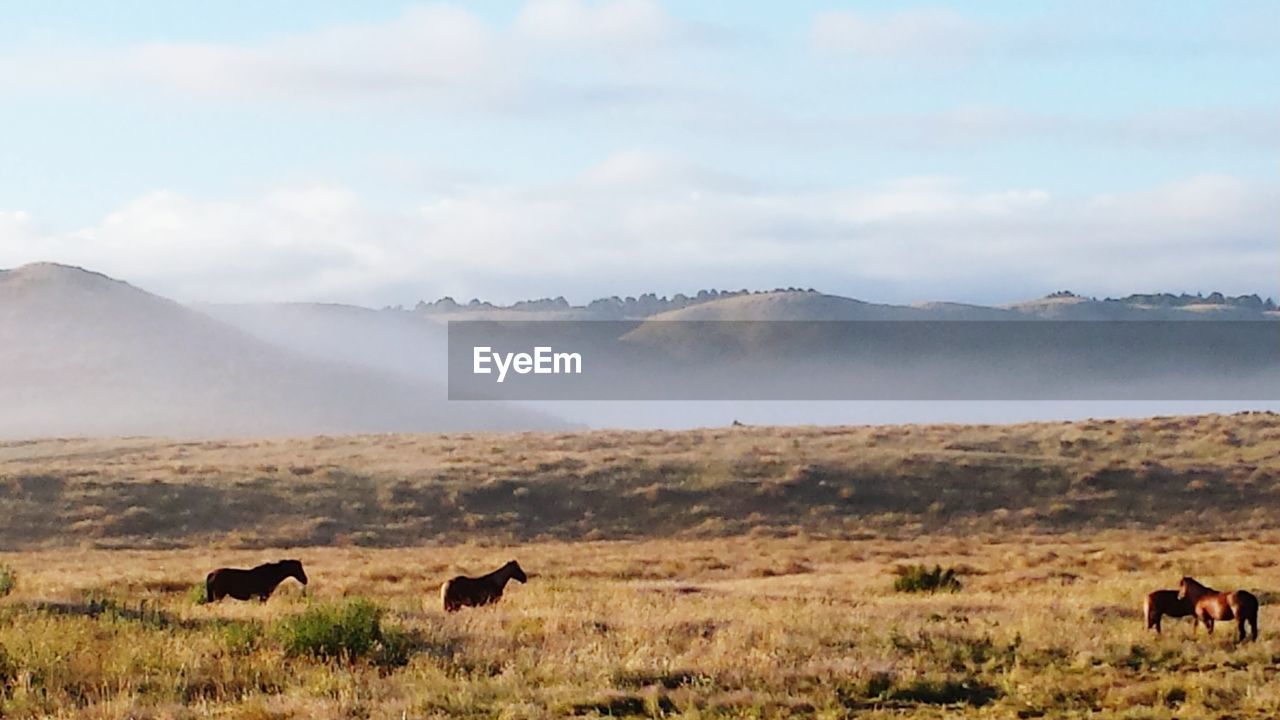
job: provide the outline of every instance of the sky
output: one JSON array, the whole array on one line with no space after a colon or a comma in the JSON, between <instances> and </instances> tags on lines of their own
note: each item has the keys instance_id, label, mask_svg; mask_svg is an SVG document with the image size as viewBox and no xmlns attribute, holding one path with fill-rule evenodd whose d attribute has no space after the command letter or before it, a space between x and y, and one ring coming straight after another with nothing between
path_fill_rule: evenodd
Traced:
<instances>
[{"instance_id":1,"label":"sky","mask_svg":"<svg viewBox=\"0 0 1280 720\"><path fill-rule=\"evenodd\" d=\"M323 301L394 306L447 295L499 301L562 295L577 303L601 296L803 286L874 301L1011 302L1065 289L1096 296L1162 291L1276 294L1280 268L1280 2L1133 2L976 0L960 3L703 0L528 0L427 3L266 0L259 2L5 0L0 38L0 268L44 260L87 266L184 302Z\"/></svg>"}]
</instances>

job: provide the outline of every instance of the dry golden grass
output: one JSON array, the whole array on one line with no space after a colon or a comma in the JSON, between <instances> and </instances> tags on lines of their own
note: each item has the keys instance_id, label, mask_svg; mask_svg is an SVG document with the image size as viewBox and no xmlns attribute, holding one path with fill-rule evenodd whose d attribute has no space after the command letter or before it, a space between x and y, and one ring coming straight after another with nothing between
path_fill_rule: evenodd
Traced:
<instances>
[{"instance_id":1,"label":"dry golden grass","mask_svg":"<svg viewBox=\"0 0 1280 720\"><path fill-rule=\"evenodd\" d=\"M1280 712L1280 690L1273 681L1280 655L1279 616L1264 604L1261 642L1235 647L1226 624L1212 637L1191 637L1187 621L1167 620L1163 638L1147 633L1138 612L1142 594L1192 573L1220 587L1249 587L1266 601L1278 595L1280 571L1272 559L1277 536L1208 541L1147 531L1082 536L924 537L913 540L832 540L758 538L528 544L522 546L389 549L313 548L285 551L37 551L1 556L19 574L19 589L0 603L0 647L4 647L3 715L18 717L542 717L616 715L684 717L1203 717L1273 717ZM313 603L349 596L368 597L389 610L384 626L400 636L404 657L395 663L329 661L285 656L270 627ZM213 565L257 563L284 554L302 557L313 581L304 594L291 580L267 603L193 604L186 591ZM438 606L437 583L458 571L482 572L516 556L531 574L528 585L512 585L500 605L446 615ZM908 561L961 567L964 587L959 593L917 596L893 593L893 568Z\"/></svg>"},{"instance_id":2,"label":"dry golden grass","mask_svg":"<svg viewBox=\"0 0 1280 720\"><path fill-rule=\"evenodd\" d=\"M949 426L765 429L490 436L392 436L203 442L56 440L0 445L0 565L14 569L17 589L0 600L0 717L525 718L577 716L752 717L924 717L1263 718L1280 716L1280 637L1271 603L1279 596L1280 418L1250 415L986 427ZM1174 586L1185 573L1223 589L1248 588L1262 597L1261 642L1236 647L1227 623L1212 637L1192 637L1187 621L1167 619L1163 638L1145 632L1138 608L1147 590ZM384 642L367 657L332 660L287 654L281 628L290 618L344 598L365 598L385 608ZM190 592L214 566L247 566L288 556L302 558L313 581L305 592L288 580L268 603L195 604ZM531 574L497 606L446 615L439 607L438 584L455 573L483 573L513 557ZM959 568L963 588L955 594L911 595L893 592L896 567L919 563Z\"/></svg>"},{"instance_id":3,"label":"dry golden grass","mask_svg":"<svg viewBox=\"0 0 1280 720\"><path fill-rule=\"evenodd\" d=\"M1128 524L1272 529L1280 516L1280 416L1260 414L990 426L941 425L828 428L728 428L681 432L616 432L328 437L266 441L50 440L0 445L0 550L81 544L97 547L262 547L317 545L395 546L464 542L480 537L500 542L729 536L751 532L855 538L866 532L892 533L1104 529Z\"/></svg>"}]
</instances>

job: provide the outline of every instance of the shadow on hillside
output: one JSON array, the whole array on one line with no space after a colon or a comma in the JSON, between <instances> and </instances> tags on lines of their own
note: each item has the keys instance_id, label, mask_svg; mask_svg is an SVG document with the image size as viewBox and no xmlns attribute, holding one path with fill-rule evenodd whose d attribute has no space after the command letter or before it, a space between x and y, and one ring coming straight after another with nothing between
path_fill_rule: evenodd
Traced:
<instances>
[{"instance_id":1,"label":"shadow on hillside","mask_svg":"<svg viewBox=\"0 0 1280 720\"><path fill-rule=\"evenodd\" d=\"M29 612L62 616L81 617L138 623L149 628L160 629L177 628L187 630L199 630L226 623L218 618L204 619L182 618L170 612L149 606L145 600L132 604L109 599L90 599L82 602L62 601L36 601L13 603L11 607Z\"/></svg>"},{"instance_id":2,"label":"shadow on hillside","mask_svg":"<svg viewBox=\"0 0 1280 720\"><path fill-rule=\"evenodd\" d=\"M237 465L218 455L203 465L197 451L175 466L117 467L36 468L0 477L0 551L86 541L99 547L158 549L206 544L246 548L348 545L386 547L439 543L731 536L752 533L848 538L923 532L1026 531L1091 531L1148 527L1242 530L1275 526L1280 503L1280 472L1272 459L1280 449L1280 423L1269 416L1241 416L987 428L917 428L712 431L658 434L605 433L521 438L519 455L498 439L467 436L413 439L421 452L376 447L334 463L297 464L296 451L312 452L314 443L283 449L255 464Z\"/></svg>"}]
</instances>

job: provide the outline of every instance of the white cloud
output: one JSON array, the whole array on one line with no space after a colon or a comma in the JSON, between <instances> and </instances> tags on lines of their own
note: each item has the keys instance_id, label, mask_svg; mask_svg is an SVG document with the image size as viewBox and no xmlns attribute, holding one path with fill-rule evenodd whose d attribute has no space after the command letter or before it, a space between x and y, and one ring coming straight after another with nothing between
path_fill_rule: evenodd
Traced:
<instances>
[{"instance_id":1,"label":"white cloud","mask_svg":"<svg viewBox=\"0 0 1280 720\"><path fill-rule=\"evenodd\" d=\"M785 118L776 122L802 138L838 136L850 144L863 141L876 145L889 143L906 148L967 148L1023 141L1049 142L1077 146L1186 151L1221 148L1280 148L1280 107L1219 108L1173 107L1134 114L1096 117L1066 113L1032 112L1011 107L974 105L929 112L888 112L829 116L821 119Z\"/></svg>"},{"instance_id":2,"label":"white cloud","mask_svg":"<svg viewBox=\"0 0 1280 720\"><path fill-rule=\"evenodd\" d=\"M1277 49L1277 18L1274 8L1258 11L1225 3L1209 12L1198 24L1194 36L1189 36L1174 14L1164 13L1161 5L1152 4L1149 10L1125 8L1136 12L1116 14L1114 2L1079 1L1056 8L1046 8L1022 20L999 20L957 12L945 7L922 7L886 12L833 11L816 14L810 29L810 47L821 52L864 60L920 61L945 63L982 57L1025 61L1111 57L1153 58L1166 57L1182 60L1201 55L1248 57L1274 56Z\"/></svg>"},{"instance_id":3,"label":"white cloud","mask_svg":"<svg viewBox=\"0 0 1280 720\"><path fill-rule=\"evenodd\" d=\"M826 12L816 16L811 31L811 39L814 47L822 51L877 59L929 58L944 60L968 54L985 40L985 31L982 26L953 11L942 9L917 9L884 14L870 14L847 11Z\"/></svg>"},{"instance_id":4,"label":"white cloud","mask_svg":"<svg viewBox=\"0 0 1280 720\"><path fill-rule=\"evenodd\" d=\"M676 35L676 24L656 0L609 0L591 4L583 0L530 0L521 11L515 26L518 35L536 44L555 48L634 49L648 49L670 40Z\"/></svg>"},{"instance_id":5,"label":"white cloud","mask_svg":"<svg viewBox=\"0 0 1280 720\"><path fill-rule=\"evenodd\" d=\"M110 69L123 77L199 94L288 93L324 95L329 94L402 92L492 81L502 70L502 43L497 32L467 11L444 5L432 5L410 9L394 20L377 24L340 26L277 39L253 46L170 44L149 45L130 49L112 57Z\"/></svg>"},{"instance_id":6,"label":"white cloud","mask_svg":"<svg viewBox=\"0 0 1280 720\"><path fill-rule=\"evenodd\" d=\"M709 286L758 287L804 284L841 292L889 300L948 299L992 300L1068 287L1085 293L1114 294L1140 290L1270 292L1278 255L1269 218L1280 192L1230 177L1202 176L1137 192L1091 197L1059 197L1034 188L976 189L951 178L909 178L870 187L799 191L733 182L672 158L633 153L610 159L567 183L528 187L469 188L434 197L406 210L375 207L339 187L292 188L238 200L203 200L170 193L149 193L90 227L63 234L40 231L29 217L0 212L0 267L48 259L92 267L181 300L322 300L393 303L446 294L510 301L525 296L562 294L579 299L618 293L685 291Z\"/></svg>"},{"instance_id":7,"label":"white cloud","mask_svg":"<svg viewBox=\"0 0 1280 720\"><path fill-rule=\"evenodd\" d=\"M50 48L38 54L0 56L0 85L44 91L52 87L144 93L166 92L216 99L347 102L354 98L388 98L462 105L506 105L560 84L565 69L555 65L556 56L567 51L588 59L580 66L598 98L615 82L621 91L633 92L636 78L628 73L614 77L589 62L592 54L616 58L626 54L639 65L656 59L651 52L680 35L680 25L654 0L530 0L510 26L489 23L459 4L435 3L410 7L397 17L385 21L334 26L266 39L253 44L205 43L155 43L96 50Z\"/></svg>"}]
</instances>

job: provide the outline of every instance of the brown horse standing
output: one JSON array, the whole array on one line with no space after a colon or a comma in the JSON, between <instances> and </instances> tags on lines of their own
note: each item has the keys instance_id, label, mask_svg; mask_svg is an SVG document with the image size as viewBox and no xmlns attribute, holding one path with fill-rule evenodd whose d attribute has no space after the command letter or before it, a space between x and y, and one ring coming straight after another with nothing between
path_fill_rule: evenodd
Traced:
<instances>
[{"instance_id":1,"label":"brown horse standing","mask_svg":"<svg viewBox=\"0 0 1280 720\"><path fill-rule=\"evenodd\" d=\"M288 559L258 566L251 569L219 568L209 573L206 578L206 601L212 603L226 596L239 600L247 600L255 597L262 601L266 600L280 583L287 578L294 577L304 586L309 582L300 560Z\"/></svg>"},{"instance_id":2,"label":"brown horse standing","mask_svg":"<svg viewBox=\"0 0 1280 720\"><path fill-rule=\"evenodd\" d=\"M1193 604L1196 619L1205 625L1208 632L1212 634L1215 621L1223 621L1236 620L1238 629L1238 641L1243 641L1246 636L1245 623L1251 625L1251 639L1256 641L1258 637L1258 627L1257 622L1259 603L1257 597L1247 591L1221 592L1208 587L1189 577L1183 577L1180 584L1179 599L1189 599Z\"/></svg>"},{"instance_id":3,"label":"brown horse standing","mask_svg":"<svg viewBox=\"0 0 1280 720\"><path fill-rule=\"evenodd\" d=\"M445 612L454 612L465 606L481 606L496 603L502 596L506 585L512 578L522 583L527 582L527 577L516 561L512 560L497 570L481 577L474 578L463 576L457 576L445 582L441 588L441 597Z\"/></svg>"},{"instance_id":4,"label":"brown horse standing","mask_svg":"<svg viewBox=\"0 0 1280 720\"><path fill-rule=\"evenodd\" d=\"M1188 598L1180 598L1178 590L1163 589L1149 593L1144 600L1144 613L1147 629L1154 628L1157 633L1161 633L1161 621L1163 615L1178 618L1193 616L1195 612L1194 603Z\"/></svg>"}]
</instances>

